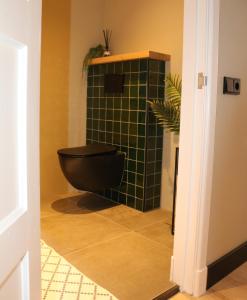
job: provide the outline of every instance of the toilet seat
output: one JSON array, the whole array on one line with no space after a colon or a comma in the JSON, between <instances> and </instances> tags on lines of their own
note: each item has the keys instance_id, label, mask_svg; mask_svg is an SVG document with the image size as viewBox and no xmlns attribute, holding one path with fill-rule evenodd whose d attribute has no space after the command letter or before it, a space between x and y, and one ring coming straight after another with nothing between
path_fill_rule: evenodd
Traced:
<instances>
[{"instance_id":1,"label":"toilet seat","mask_svg":"<svg viewBox=\"0 0 247 300\"><path fill-rule=\"evenodd\" d=\"M114 154L117 152L117 148L115 146L102 144L90 144L88 145L79 147L67 148L61 149L57 151L59 155L63 156L72 157L79 157L77 158L83 157L98 156L103 155Z\"/></svg>"}]
</instances>

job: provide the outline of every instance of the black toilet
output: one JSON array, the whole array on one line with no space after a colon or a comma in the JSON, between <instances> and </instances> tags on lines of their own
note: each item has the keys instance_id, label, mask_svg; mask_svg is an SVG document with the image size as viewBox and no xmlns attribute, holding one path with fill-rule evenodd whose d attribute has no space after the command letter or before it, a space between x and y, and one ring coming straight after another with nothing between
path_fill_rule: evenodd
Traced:
<instances>
[{"instance_id":1,"label":"black toilet","mask_svg":"<svg viewBox=\"0 0 247 300\"><path fill-rule=\"evenodd\" d=\"M123 152L119 152L115 146L113 146L102 144L90 144L90 145L79 147L61 149L57 151L61 167L64 175L71 185L77 189L92 192L99 192L105 189L115 187L120 185L123 173L125 155Z\"/></svg>"}]
</instances>

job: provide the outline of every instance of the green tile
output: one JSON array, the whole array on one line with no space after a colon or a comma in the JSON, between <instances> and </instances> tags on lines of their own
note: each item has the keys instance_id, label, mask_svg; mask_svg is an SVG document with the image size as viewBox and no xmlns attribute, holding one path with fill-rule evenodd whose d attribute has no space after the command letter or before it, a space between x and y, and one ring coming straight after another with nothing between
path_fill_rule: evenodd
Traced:
<instances>
[{"instance_id":1,"label":"green tile","mask_svg":"<svg viewBox=\"0 0 247 300\"><path fill-rule=\"evenodd\" d=\"M114 110L114 120L116 121L120 121L120 115L121 117L120 110Z\"/></svg>"},{"instance_id":2,"label":"green tile","mask_svg":"<svg viewBox=\"0 0 247 300\"><path fill-rule=\"evenodd\" d=\"M107 120L113 120L113 110L107 110L106 116Z\"/></svg>"},{"instance_id":3,"label":"green tile","mask_svg":"<svg viewBox=\"0 0 247 300\"><path fill-rule=\"evenodd\" d=\"M88 76L92 76L93 74L93 66L89 66L88 69Z\"/></svg>"},{"instance_id":4,"label":"green tile","mask_svg":"<svg viewBox=\"0 0 247 300\"><path fill-rule=\"evenodd\" d=\"M165 62L159 62L159 72L161 73L165 73Z\"/></svg>"},{"instance_id":5,"label":"green tile","mask_svg":"<svg viewBox=\"0 0 247 300\"><path fill-rule=\"evenodd\" d=\"M128 134L128 131L129 123L121 122L121 133L124 134Z\"/></svg>"},{"instance_id":6,"label":"green tile","mask_svg":"<svg viewBox=\"0 0 247 300\"><path fill-rule=\"evenodd\" d=\"M113 128L113 122L111 121L106 121L106 130L107 132L111 132Z\"/></svg>"},{"instance_id":7,"label":"green tile","mask_svg":"<svg viewBox=\"0 0 247 300\"><path fill-rule=\"evenodd\" d=\"M135 61L131 61L131 72L139 72L140 66L140 61L138 60L133 60Z\"/></svg>"},{"instance_id":8,"label":"green tile","mask_svg":"<svg viewBox=\"0 0 247 300\"><path fill-rule=\"evenodd\" d=\"M158 85L159 79L159 75L158 73L154 73L150 72L149 75L149 85Z\"/></svg>"},{"instance_id":9,"label":"green tile","mask_svg":"<svg viewBox=\"0 0 247 300\"><path fill-rule=\"evenodd\" d=\"M132 160L128 160L128 171L132 172L136 172L136 161Z\"/></svg>"},{"instance_id":10,"label":"green tile","mask_svg":"<svg viewBox=\"0 0 247 300\"><path fill-rule=\"evenodd\" d=\"M88 76L87 83L89 87L93 86L93 81L94 83L93 78L91 75L89 78Z\"/></svg>"},{"instance_id":11,"label":"green tile","mask_svg":"<svg viewBox=\"0 0 247 300\"><path fill-rule=\"evenodd\" d=\"M115 98L114 101L114 111L116 109L120 109L121 107L121 98Z\"/></svg>"},{"instance_id":12,"label":"green tile","mask_svg":"<svg viewBox=\"0 0 247 300\"><path fill-rule=\"evenodd\" d=\"M131 86L130 89L130 97L133 98L137 98L138 96L138 86Z\"/></svg>"},{"instance_id":13,"label":"green tile","mask_svg":"<svg viewBox=\"0 0 247 300\"><path fill-rule=\"evenodd\" d=\"M129 108L129 101L130 103L129 98L122 98L122 109L128 110Z\"/></svg>"},{"instance_id":14,"label":"green tile","mask_svg":"<svg viewBox=\"0 0 247 300\"><path fill-rule=\"evenodd\" d=\"M120 139L121 141L120 134L117 133L113 133L113 143L117 145L120 145Z\"/></svg>"},{"instance_id":15,"label":"green tile","mask_svg":"<svg viewBox=\"0 0 247 300\"><path fill-rule=\"evenodd\" d=\"M135 196L135 185L129 184L127 186L127 193L132 196Z\"/></svg>"},{"instance_id":16,"label":"green tile","mask_svg":"<svg viewBox=\"0 0 247 300\"><path fill-rule=\"evenodd\" d=\"M143 137L138 137L138 148L143 149L145 146L145 138Z\"/></svg>"},{"instance_id":17,"label":"green tile","mask_svg":"<svg viewBox=\"0 0 247 300\"><path fill-rule=\"evenodd\" d=\"M130 93L130 91L129 86L124 86L124 91L123 96L125 97L129 97Z\"/></svg>"},{"instance_id":18,"label":"green tile","mask_svg":"<svg viewBox=\"0 0 247 300\"><path fill-rule=\"evenodd\" d=\"M142 59L144 60L140 60L140 72L147 71L148 69L148 60L146 59Z\"/></svg>"},{"instance_id":19,"label":"green tile","mask_svg":"<svg viewBox=\"0 0 247 300\"><path fill-rule=\"evenodd\" d=\"M147 84L147 72L141 72L139 76L139 83L140 85L144 85Z\"/></svg>"},{"instance_id":20,"label":"green tile","mask_svg":"<svg viewBox=\"0 0 247 300\"><path fill-rule=\"evenodd\" d=\"M99 121L99 130L104 131L106 130L106 121L105 120L103 121Z\"/></svg>"},{"instance_id":21,"label":"green tile","mask_svg":"<svg viewBox=\"0 0 247 300\"><path fill-rule=\"evenodd\" d=\"M153 180L155 179L154 175L148 175L146 179L146 186L149 187L153 186L155 181Z\"/></svg>"},{"instance_id":22,"label":"green tile","mask_svg":"<svg viewBox=\"0 0 247 300\"><path fill-rule=\"evenodd\" d=\"M130 67L130 62L128 61L124 62L123 63L123 72L130 72L131 68Z\"/></svg>"},{"instance_id":23,"label":"green tile","mask_svg":"<svg viewBox=\"0 0 247 300\"><path fill-rule=\"evenodd\" d=\"M145 125L139 124L138 127L138 135L141 136L145 136Z\"/></svg>"},{"instance_id":24,"label":"green tile","mask_svg":"<svg viewBox=\"0 0 247 300\"><path fill-rule=\"evenodd\" d=\"M102 75L105 73L106 69L106 64L102 64L100 65L99 66L99 74Z\"/></svg>"},{"instance_id":25,"label":"green tile","mask_svg":"<svg viewBox=\"0 0 247 300\"><path fill-rule=\"evenodd\" d=\"M111 98L107 98L107 103L106 101L107 107L107 109L113 109L113 99Z\"/></svg>"},{"instance_id":26,"label":"green tile","mask_svg":"<svg viewBox=\"0 0 247 300\"><path fill-rule=\"evenodd\" d=\"M144 174L144 163L140 162L137 162L137 172L140 174Z\"/></svg>"},{"instance_id":27,"label":"green tile","mask_svg":"<svg viewBox=\"0 0 247 300\"><path fill-rule=\"evenodd\" d=\"M106 100L104 98L100 98L99 103L99 107L103 109L106 109Z\"/></svg>"},{"instance_id":28,"label":"green tile","mask_svg":"<svg viewBox=\"0 0 247 300\"><path fill-rule=\"evenodd\" d=\"M140 86L139 89L139 97L145 98L147 95L147 90L146 92L147 88L146 86Z\"/></svg>"},{"instance_id":29,"label":"green tile","mask_svg":"<svg viewBox=\"0 0 247 300\"><path fill-rule=\"evenodd\" d=\"M87 129L92 129L92 119L87 118Z\"/></svg>"},{"instance_id":30,"label":"green tile","mask_svg":"<svg viewBox=\"0 0 247 300\"><path fill-rule=\"evenodd\" d=\"M159 208L160 206L160 196L156 197L154 197L153 204L153 208Z\"/></svg>"},{"instance_id":31,"label":"green tile","mask_svg":"<svg viewBox=\"0 0 247 300\"><path fill-rule=\"evenodd\" d=\"M144 182L143 181L144 178L143 175L139 174L136 174L136 183L137 185L142 187ZM138 172L138 167L137 169ZM137 165L138 166L138 162Z\"/></svg>"},{"instance_id":32,"label":"green tile","mask_svg":"<svg viewBox=\"0 0 247 300\"><path fill-rule=\"evenodd\" d=\"M140 199L136 199L136 206L135 206L137 210L143 211L143 207L144 201Z\"/></svg>"},{"instance_id":33,"label":"green tile","mask_svg":"<svg viewBox=\"0 0 247 300\"><path fill-rule=\"evenodd\" d=\"M159 61L153 60L149 60L149 72L159 72L159 68L160 70L159 65Z\"/></svg>"},{"instance_id":34,"label":"green tile","mask_svg":"<svg viewBox=\"0 0 247 300\"><path fill-rule=\"evenodd\" d=\"M94 130L96 129L97 130L99 126L99 121L94 119L93 120L93 125L92 126Z\"/></svg>"},{"instance_id":35,"label":"green tile","mask_svg":"<svg viewBox=\"0 0 247 300\"><path fill-rule=\"evenodd\" d=\"M135 173L131 172L128 172L128 183L134 184L135 186L136 182L136 178Z\"/></svg>"},{"instance_id":36,"label":"green tile","mask_svg":"<svg viewBox=\"0 0 247 300\"><path fill-rule=\"evenodd\" d=\"M111 64L107 64L107 73L109 74L113 74L114 73L115 65L114 63L109 63Z\"/></svg>"},{"instance_id":37,"label":"green tile","mask_svg":"<svg viewBox=\"0 0 247 300\"><path fill-rule=\"evenodd\" d=\"M121 144L125 146L128 146L129 144L129 136L126 134L121 134Z\"/></svg>"},{"instance_id":38,"label":"green tile","mask_svg":"<svg viewBox=\"0 0 247 300\"><path fill-rule=\"evenodd\" d=\"M106 111L101 109L100 112L100 118L101 120L105 120Z\"/></svg>"},{"instance_id":39,"label":"green tile","mask_svg":"<svg viewBox=\"0 0 247 300\"><path fill-rule=\"evenodd\" d=\"M127 205L130 207L135 208L135 197L129 196L127 196Z\"/></svg>"},{"instance_id":40,"label":"green tile","mask_svg":"<svg viewBox=\"0 0 247 300\"><path fill-rule=\"evenodd\" d=\"M113 125L113 129L115 133L120 133L120 122L114 122Z\"/></svg>"},{"instance_id":41,"label":"green tile","mask_svg":"<svg viewBox=\"0 0 247 300\"><path fill-rule=\"evenodd\" d=\"M138 140L136 136L129 136L129 146L132 147L137 147L137 144Z\"/></svg>"},{"instance_id":42,"label":"green tile","mask_svg":"<svg viewBox=\"0 0 247 300\"><path fill-rule=\"evenodd\" d=\"M115 63L115 73L120 74L123 72L123 63L121 62L117 62L119 63Z\"/></svg>"},{"instance_id":43,"label":"green tile","mask_svg":"<svg viewBox=\"0 0 247 300\"><path fill-rule=\"evenodd\" d=\"M110 133L106 132L106 143L111 144L112 144L112 137L113 139L112 133Z\"/></svg>"},{"instance_id":44,"label":"green tile","mask_svg":"<svg viewBox=\"0 0 247 300\"><path fill-rule=\"evenodd\" d=\"M123 110L121 114L121 121L124 122L129 122L129 111L125 110Z\"/></svg>"},{"instance_id":45,"label":"green tile","mask_svg":"<svg viewBox=\"0 0 247 300\"><path fill-rule=\"evenodd\" d=\"M100 104L99 105L100 102L98 96L97 98L95 97L91 100L93 100L92 103L93 108L99 108Z\"/></svg>"},{"instance_id":46,"label":"green tile","mask_svg":"<svg viewBox=\"0 0 247 300\"><path fill-rule=\"evenodd\" d=\"M143 99L139 98L139 110L141 110L145 111L146 109L147 102L145 98Z\"/></svg>"},{"instance_id":47,"label":"green tile","mask_svg":"<svg viewBox=\"0 0 247 300\"><path fill-rule=\"evenodd\" d=\"M105 142L105 132L100 131L99 134L99 138L100 142Z\"/></svg>"},{"instance_id":48,"label":"green tile","mask_svg":"<svg viewBox=\"0 0 247 300\"><path fill-rule=\"evenodd\" d=\"M138 114L137 111L131 111L130 114L130 122L136 123L137 122L137 118Z\"/></svg>"},{"instance_id":49,"label":"green tile","mask_svg":"<svg viewBox=\"0 0 247 300\"><path fill-rule=\"evenodd\" d=\"M119 193L119 203L126 205L127 204L126 195L126 194Z\"/></svg>"},{"instance_id":50,"label":"green tile","mask_svg":"<svg viewBox=\"0 0 247 300\"><path fill-rule=\"evenodd\" d=\"M137 154L137 150L134 148L129 148L129 150L128 157L133 160L136 160Z\"/></svg>"},{"instance_id":51,"label":"green tile","mask_svg":"<svg viewBox=\"0 0 247 300\"><path fill-rule=\"evenodd\" d=\"M144 191L143 188L137 187L136 188L136 197L142 199L144 195Z\"/></svg>"},{"instance_id":52,"label":"green tile","mask_svg":"<svg viewBox=\"0 0 247 300\"><path fill-rule=\"evenodd\" d=\"M130 123L129 126L129 134L132 135L138 135L138 128L137 124L133 123Z\"/></svg>"},{"instance_id":53,"label":"green tile","mask_svg":"<svg viewBox=\"0 0 247 300\"><path fill-rule=\"evenodd\" d=\"M158 98L158 90L157 86L149 86L149 97L150 99L154 99Z\"/></svg>"},{"instance_id":54,"label":"green tile","mask_svg":"<svg viewBox=\"0 0 247 300\"><path fill-rule=\"evenodd\" d=\"M162 149L158 150L156 152L156 160L162 160Z\"/></svg>"},{"instance_id":55,"label":"green tile","mask_svg":"<svg viewBox=\"0 0 247 300\"><path fill-rule=\"evenodd\" d=\"M87 96L89 97L93 97L93 87L88 87L87 90Z\"/></svg>"},{"instance_id":56,"label":"green tile","mask_svg":"<svg viewBox=\"0 0 247 300\"><path fill-rule=\"evenodd\" d=\"M99 75L100 73L100 69L99 65L95 65L93 68L93 75Z\"/></svg>"},{"instance_id":57,"label":"green tile","mask_svg":"<svg viewBox=\"0 0 247 300\"><path fill-rule=\"evenodd\" d=\"M131 85L138 85L139 83L139 74L137 73L131 73L131 77L130 82Z\"/></svg>"},{"instance_id":58,"label":"green tile","mask_svg":"<svg viewBox=\"0 0 247 300\"><path fill-rule=\"evenodd\" d=\"M143 123L144 124L146 120L146 113L141 111L139 112L138 113L138 123Z\"/></svg>"},{"instance_id":59,"label":"green tile","mask_svg":"<svg viewBox=\"0 0 247 300\"><path fill-rule=\"evenodd\" d=\"M93 119L99 119L99 109L93 109Z\"/></svg>"},{"instance_id":60,"label":"green tile","mask_svg":"<svg viewBox=\"0 0 247 300\"><path fill-rule=\"evenodd\" d=\"M138 149L137 154L137 160L143 162L145 161L145 150L142 150Z\"/></svg>"},{"instance_id":61,"label":"green tile","mask_svg":"<svg viewBox=\"0 0 247 300\"><path fill-rule=\"evenodd\" d=\"M138 99L136 98L131 98L130 101L130 109L133 110L137 110L138 108Z\"/></svg>"}]
</instances>

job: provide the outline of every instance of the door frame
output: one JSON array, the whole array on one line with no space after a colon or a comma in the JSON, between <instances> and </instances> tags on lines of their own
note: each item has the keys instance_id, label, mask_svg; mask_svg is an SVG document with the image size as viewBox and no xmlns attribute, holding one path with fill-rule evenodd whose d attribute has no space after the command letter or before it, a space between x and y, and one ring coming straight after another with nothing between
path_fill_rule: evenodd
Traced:
<instances>
[{"instance_id":1,"label":"door frame","mask_svg":"<svg viewBox=\"0 0 247 300\"><path fill-rule=\"evenodd\" d=\"M174 248L171 264L171 280L180 285L180 290L198 297L206 292L207 270L207 252L212 182L213 170L217 91L219 23L220 0L184 0L184 31L183 54L183 67L182 78L183 79L181 117L180 152L178 175L178 180ZM204 73L205 87L198 89L198 72Z\"/></svg>"}]
</instances>

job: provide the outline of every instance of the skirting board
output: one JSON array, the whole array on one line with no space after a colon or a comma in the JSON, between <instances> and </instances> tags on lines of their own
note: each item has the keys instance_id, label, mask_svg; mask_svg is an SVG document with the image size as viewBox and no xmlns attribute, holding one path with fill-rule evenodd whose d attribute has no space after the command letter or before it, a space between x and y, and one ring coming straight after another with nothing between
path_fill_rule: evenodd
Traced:
<instances>
[{"instance_id":1,"label":"skirting board","mask_svg":"<svg viewBox=\"0 0 247 300\"><path fill-rule=\"evenodd\" d=\"M154 298L153 300L167 300L169 299L179 292L179 288L177 285L173 287L160 295Z\"/></svg>"},{"instance_id":2,"label":"skirting board","mask_svg":"<svg viewBox=\"0 0 247 300\"><path fill-rule=\"evenodd\" d=\"M207 290L208 289L222 279L241 265L247 261L247 242L246 242L241 245L225 255L214 262L208 266L207 286Z\"/></svg>"}]
</instances>

